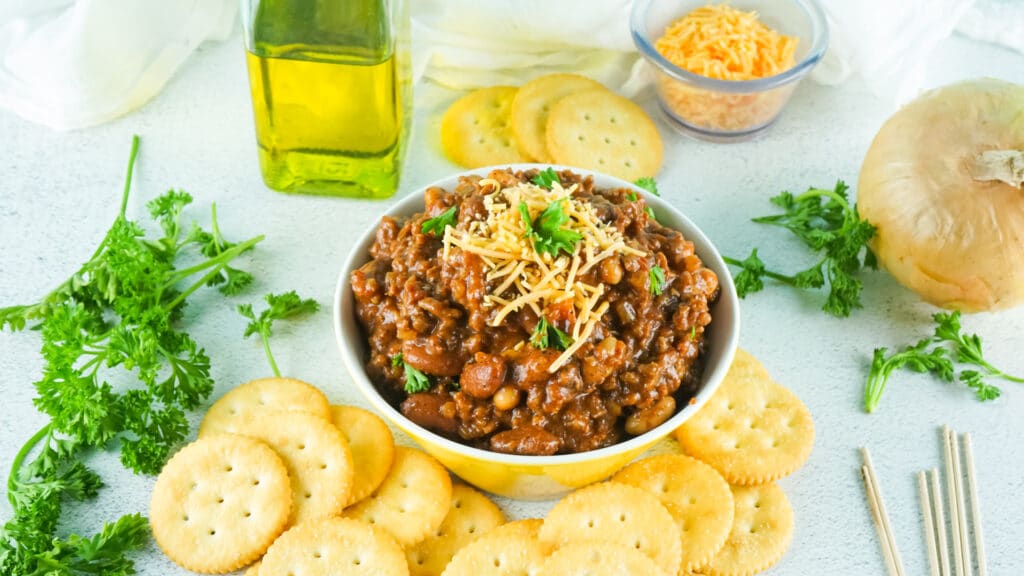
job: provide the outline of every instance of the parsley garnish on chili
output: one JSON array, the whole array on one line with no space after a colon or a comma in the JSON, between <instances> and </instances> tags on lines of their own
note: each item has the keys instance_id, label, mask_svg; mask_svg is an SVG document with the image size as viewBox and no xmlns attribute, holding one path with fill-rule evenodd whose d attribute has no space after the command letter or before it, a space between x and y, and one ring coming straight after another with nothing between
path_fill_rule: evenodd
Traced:
<instances>
[{"instance_id":1,"label":"parsley garnish on chili","mask_svg":"<svg viewBox=\"0 0 1024 576\"><path fill-rule=\"evenodd\" d=\"M561 228L569 220L569 216L565 214L562 203L568 201L568 196L551 202L535 220L531 220L528 207L524 201L520 201L518 208L522 217L526 232L525 236L532 240L535 251L539 254L547 253L554 257L558 256L559 251L564 251L568 254L572 254L576 244L583 238L582 234L573 230Z\"/></svg>"},{"instance_id":2,"label":"parsley garnish on chili","mask_svg":"<svg viewBox=\"0 0 1024 576\"><path fill-rule=\"evenodd\" d=\"M438 237L443 236L445 229L449 226L455 227L457 216L457 206L453 206L439 215L423 222L421 226L421 232L425 234L431 234Z\"/></svg>"},{"instance_id":3,"label":"parsley garnish on chili","mask_svg":"<svg viewBox=\"0 0 1024 576\"><path fill-rule=\"evenodd\" d=\"M547 321L546 317L541 317L534 329L530 338L530 344L537 348L542 350L552 347L563 352L574 342L570 336Z\"/></svg>"},{"instance_id":4,"label":"parsley garnish on chili","mask_svg":"<svg viewBox=\"0 0 1024 576\"><path fill-rule=\"evenodd\" d=\"M655 265L649 271L650 291L654 296L662 295L665 282L665 274L663 269L659 266Z\"/></svg>"},{"instance_id":5,"label":"parsley garnish on chili","mask_svg":"<svg viewBox=\"0 0 1024 576\"><path fill-rule=\"evenodd\" d=\"M405 362L401 352L391 358L391 364L395 367L403 367L405 378L404 390L410 394L428 391L431 387L431 383L429 378L426 374Z\"/></svg>"},{"instance_id":6,"label":"parsley garnish on chili","mask_svg":"<svg viewBox=\"0 0 1024 576\"><path fill-rule=\"evenodd\" d=\"M656 196L660 196L657 186L656 182L654 178L648 177L642 177L633 182L635 185L647 191Z\"/></svg>"},{"instance_id":7,"label":"parsley garnish on chili","mask_svg":"<svg viewBox=\"0 0 1024 576\"><path fill-rule=\"evenodd\" d=\"M551 190L553 183L560 183L557 173L550 167L539 172L532 178L532 182L538 186Z\"/></svg>"}]
</instances>

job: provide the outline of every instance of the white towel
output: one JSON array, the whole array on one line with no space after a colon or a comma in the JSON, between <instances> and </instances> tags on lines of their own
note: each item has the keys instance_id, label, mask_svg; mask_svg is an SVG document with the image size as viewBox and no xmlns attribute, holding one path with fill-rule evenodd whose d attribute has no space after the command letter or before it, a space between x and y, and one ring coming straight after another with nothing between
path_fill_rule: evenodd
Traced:
<instances>
[{"instance_id":1,"label":"white towel","mask_svg":"<svg viewBox=\"0 0 1024 576\"><path fill-rule=\"evenodd\" d=\"M193 51L206 40L225 38L232 31L238 0L7 0L0 8L0 105L32 121L59 129L75 129L108 121L139 107L156 95Z\"/></svg>"},{"instance_id":2,"label":"white towel","mask_svg":"<svg viewBox=\"0 0 1024 576\"><path fill-rule=\"evenodd\" d=\"M635 66L639 58L631 38L628 25L632 1L627 0L418 0L412 3L413 67L415 79L428 78L443 85L460 89L494 85L519 85L535 77L557 71L572 71L587 75L627 94L636 91L639 69Z\"/></svg>"}]
</instances>

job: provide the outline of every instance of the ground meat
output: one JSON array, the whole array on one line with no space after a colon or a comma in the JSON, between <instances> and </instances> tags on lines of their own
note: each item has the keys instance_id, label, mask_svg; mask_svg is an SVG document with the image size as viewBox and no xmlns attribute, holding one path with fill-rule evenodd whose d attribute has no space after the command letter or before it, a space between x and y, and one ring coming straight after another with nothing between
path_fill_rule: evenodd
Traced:
<instances>
[{"instance_id":1,"label":"ground meat","mask_svg":"<svg viewBox=\"0 0 1024 576\"><path fill-rule=\"evenodd\" d=\"M551 374L548 370L560 352L524 345L540 318L527 306L509 316L497 328L487 324L495 308L483 305L489 289L484 262L477 256L452 248L444 258L441 238L421 231L422 223L457 205L459 229L486 217L486 209L478 177L463 177L452 192L433 187L425 192L425 211L402 221L384 217L371 250L372 259L351 275L359 318L370 345L366 371L385 398L415 422L442 435L473 446L508 453L544 455L594 450L646 432L664 421L693 397L700 382L705 330L712 320L709 310L719 295L718 279L695 255L693 246L680 232L664 227L646 214L644 201L626 189L595 190L591 180L566 171L558 175L564 187L579 183L573 198L590 203L600 220L621 231L627 244L647 254L614 256L589 269L581 280L591 284L603 283L609 308L588 339L567 363ZM403 362L429 376L430 389L407 394L405 368L396 359L400 353ZM576 321L574 308L553 306L544 313L550 323L565 331ZM495 171L488 176L508 185L530 180L536 172ZM660 296L649 290L652 267L662 268L666 281Z\"/></svg>"}]
</instances>

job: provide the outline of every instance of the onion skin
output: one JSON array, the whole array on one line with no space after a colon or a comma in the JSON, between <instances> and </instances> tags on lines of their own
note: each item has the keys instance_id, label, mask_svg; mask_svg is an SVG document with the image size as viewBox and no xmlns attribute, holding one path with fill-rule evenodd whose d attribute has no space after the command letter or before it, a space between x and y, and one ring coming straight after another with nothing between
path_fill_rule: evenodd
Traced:
<instances>
[{"instance_id":1,"label":"onion skin","mask_svg":"<svg viewBox=\"0 0 1024 576\"><path fill-rule=\"evenodd\" d=\"M878 228L871 246L879 261L900 283L917 293L923 300L938 306L970 312L1007 308L1024 303L1024 191L1001 181L977 181L971 176L970 167L979 153L989 150L1024 150L1024 87L999 80L985 79L954 84L927 92L894 114L880 129L867 152L858 181L858 206L860 215Z\"/></svg>"}]
</instances>

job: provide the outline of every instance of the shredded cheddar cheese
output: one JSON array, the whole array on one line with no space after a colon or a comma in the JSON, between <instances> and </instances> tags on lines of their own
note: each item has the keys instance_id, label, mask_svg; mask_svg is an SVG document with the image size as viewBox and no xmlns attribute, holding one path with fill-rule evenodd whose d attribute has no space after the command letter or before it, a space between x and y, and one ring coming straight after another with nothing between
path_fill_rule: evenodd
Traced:
<instances>
[{"instance_id":1,"label":"shredded cheddar cheese","mask_svg":"<svg viewBox=\"0 0 1024 576\"><path fill-rule=\"evenodd\" d=\"M672 63L693 73L712 78L727 80L748 80L777 75L793 66L797 38L780 34L760 21L756 12L744 12L724 4L700 7L667 27L664 35L655 44L656 50Z\"/></svg>"},{"instance_id":2,"label":"shredded cheddar cheese","mask_svg":"<svg viewBox=\"0 0 1024 576\"><path fill-rule=\"evenodd\" d=\"M491 186L494 191L483 199L488 216L485 220L471 222L467 229L447 227L443 239L443 257L447 258L452 248L478 255L485 264L488 283L494 285L485 298L484 305L496 307L489 323L499 326L509 315L528 305L540 317L549 305L571 301L576 319L571 331L573 342L549 367L549 372L556 372L586 342L609 306L607 302L600 302L605 290L603 284L589 284L580 279L603 260L618 254L645 256L644 252L628 246L619 230L600 221L589 204L572 197L576 184L566 190L556 181L549 190L531 183L521 183L503 190L495 180L480 180L480 186ZM526 232L526 227L518 208L521 201L526 203L531 218L536 218L550 203L564 201L564 213L570 217L563 227L579 233L581 237L570 256L561 251L556 258L548 253L538 253Z\"/></svg>"},{"instance_id":3,"label":"shredded cheddar cheese","mask_svg":"<svg viewBox=\"0 0 1024 576\"><path fill-rule=\"evenodd\" d=\"M760 22L756 12L744 12L723 4L700 7L667 27L664 36L655 43L656 50L672 63L695 74L722 80L749 80L776 75L793 67L798 38L783 35ZM659 94L670 113L685 123L704 129L735 131L753 130L765 125L777 116L794 84L762 92L744 93L726 93L703 89L662 74L658 79Z\"/></svg>"}]
</instances>

